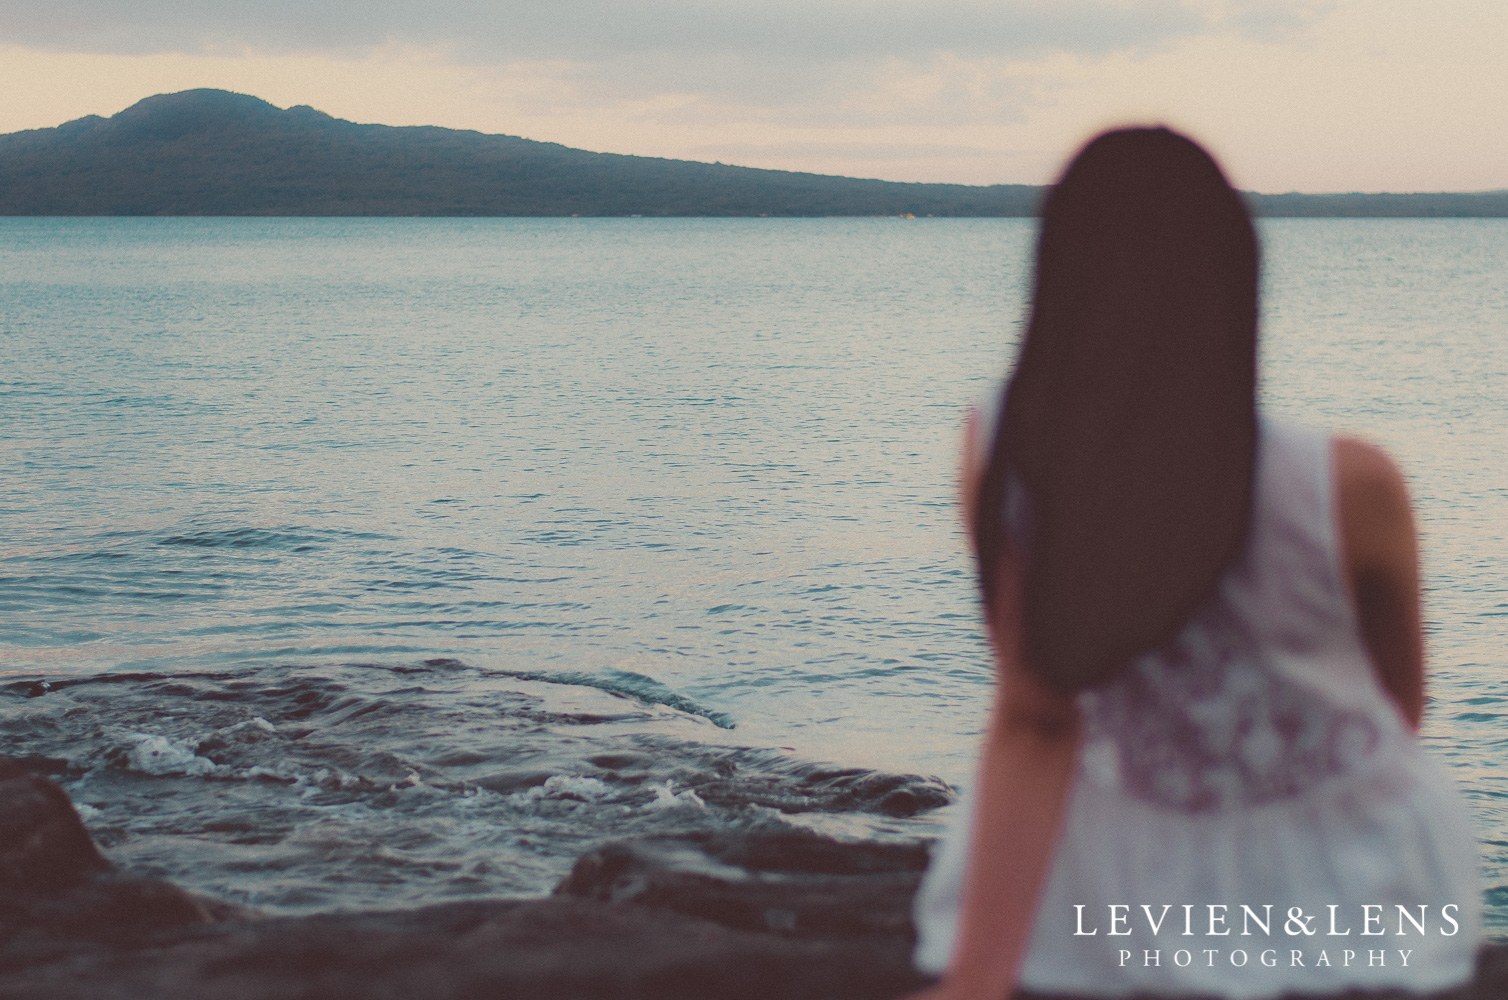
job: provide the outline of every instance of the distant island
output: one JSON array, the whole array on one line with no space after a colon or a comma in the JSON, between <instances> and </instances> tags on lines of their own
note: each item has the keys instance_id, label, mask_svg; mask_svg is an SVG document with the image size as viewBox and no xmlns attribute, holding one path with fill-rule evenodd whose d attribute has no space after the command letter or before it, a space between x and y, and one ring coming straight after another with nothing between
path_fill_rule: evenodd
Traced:
<instances>
[{"instance_id":1,"label":"distant island","mask_svg":"<svg viewBox=\"0 0 1508 1000\"><path fill-rule=\"evenodd\" d=\"M1030 217L1036 214L1042 186L905 183L595 152L516 137L434 127L400 127L352 123L305 106L282 109L253 96L203 88L150 97L107 119L92 115L55 127L0 135L0 216L870 216ZM1508 190L1481 193L1247 195L1255 214L1272 217L1508 217Z\"/></svg>"}]
</instances>

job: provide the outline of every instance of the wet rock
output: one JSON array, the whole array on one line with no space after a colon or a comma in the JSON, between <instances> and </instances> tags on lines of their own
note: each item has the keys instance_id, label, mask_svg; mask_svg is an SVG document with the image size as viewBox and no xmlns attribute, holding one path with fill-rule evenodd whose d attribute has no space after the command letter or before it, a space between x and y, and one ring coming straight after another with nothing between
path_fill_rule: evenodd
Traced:
<instances>
[{"instance_id":1,"label":"wet rock","mask_svg":"<svg viewBox=\"0 0 1508 1000\"><path fill-rule=\"evenodd\" d=\"M35 964L13 972L6 984L7 997L50 998L158 997L171 1000L213 996L230 1000L292 997L351 998L454 998L486 996L586 1000L762 998L888 997L919 984L899 956L871 942L792 938L731 930L715 923L643 906L554 897L541 900L452 904L409 911L288 918L202 929L131 950L75 949L66 960Z\"/></svg>"},{"instance_id":2,"label":"wet rock","mask_svg":"<svg viewBox=\"0 0 1508 1000\"><path fill-rule=\"evenodd\" d=\"M587 852L551 897L457 903L403 910L258 919L247 911L195 898L167 883L118 871L93 845L62 789L16 765L0 761L0 994L18 1000L101 1000L121 998L260 1000L287 998L458 1000L483 996L528 1000L744 1000L880 1000L905 994L925 982L910 969L909 900L927 859L919 844L842 843L805 831L695 834L614 842ZM1477 980L1448 1000L1501 1000L1508 995L1508 945L1486 949Z\"/></svg>"},{"instance_id":3,"label":"wet rock","mask_svg":"<svg viewBox=\"0 0 1508 1000\"><path fill-rule=\"evenodd\" d=\"M214 914L235 912L221 904L210 904L163 880L120 872L99 852L66 794L53 781L29 771L19 762L0 760L0 938L14 955L32 946L66 940L122 941L164 929L210 922Z\"/></svg>"},{"instance_id":4,"label":"wet rock","mask_svg":"<svg viewBox=\"0 0 1508 1000\"><path fill-rule=\"evenodd\" d=\"M91 876L110 870L110 863L99 853L68 797L57 784L37 774L19 762L0 760L0 890L7 895L31 896L63 892Z\"/></svg>"},{"instance_id":5,"label":"wet rock","mask_svg":"<svg viewBox=\"0 0 1508 1000\"><path fill-rule=\"evenodd\" d=\"M555 893L612 902L627 901L709 920L729 928L791 936L888 937L897 950L909 950L912 935L908 906L927 861L923 845L843 844L815 834L795 831L785 834L755 836L726 834L651 839L609 843L584 855Z\"/></svg>"}]
</instances>

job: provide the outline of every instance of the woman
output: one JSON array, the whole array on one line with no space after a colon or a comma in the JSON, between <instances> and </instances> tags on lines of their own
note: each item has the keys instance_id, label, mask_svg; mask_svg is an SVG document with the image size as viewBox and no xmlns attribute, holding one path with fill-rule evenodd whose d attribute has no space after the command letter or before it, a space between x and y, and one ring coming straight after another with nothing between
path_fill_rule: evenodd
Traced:
<instances>
[{"instance_id":1,"label":"woman","mask_svg":"<svg viewBox=\"0 0 1508 1000\"><path fill-rule=\"evenodd\" d=\"M1076 156L1044 206L1031 320L993 430L976 415L968 423L962 479L963 510L975 547L998 682L972 797L943 841L917 899L918 967L944 976L928 996L998 1000L1015 989L1109 997L1143 994L1263 997L1387 986L1432 990L1469 978L1479 937L1475 842L1456 793L1414 743L1424 704L1417 554L1409 500L1397 467L1376 447L1259 419L1254 404L1258 252L1245 206L1210 157L1190 140L1161 128L1107 132Z\"/></svg>"}]
</instances>

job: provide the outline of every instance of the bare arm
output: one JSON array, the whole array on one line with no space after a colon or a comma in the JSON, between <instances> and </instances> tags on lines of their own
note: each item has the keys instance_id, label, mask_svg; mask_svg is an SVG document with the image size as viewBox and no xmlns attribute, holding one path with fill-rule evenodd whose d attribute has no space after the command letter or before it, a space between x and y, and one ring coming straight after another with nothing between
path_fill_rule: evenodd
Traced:
<instances>
[{"instance_id":1,"label":"bare arm","mask_svg":"<svg viewBox=\"0 0 1508 1000\"><path fill-rule=\"evenodd\" d=\"M994 654L997 684L977 777L971 840L954 951L943 982L925 995L931 998L1001 1000L1013 991L1066 807L1079 747L1079 722L1075 701L1047 686L1024 666L1021 653L1019 576L1016 565L996 566L998 600L985 613ZM961 483L963 514L971 529L982 462L974 443L978 416L972 416L966 430Z\"/></svg>"},{"instance_id":2,"label":"bare arm","mask_svg":"<svg viewBox=\"0 0 1508 1000\"><path fill-rule=\"evenodd\" d=\"M1417 731L1422 719L1424 704L1424 655L1422 633L1418 551L1412 511L1406 484L1398 468L1380 448L1352 438L1336 438L1332 443L1344 574L1362 637L1382 686L1392 696L1406 722Z\"/></svg>"}]
</instances>

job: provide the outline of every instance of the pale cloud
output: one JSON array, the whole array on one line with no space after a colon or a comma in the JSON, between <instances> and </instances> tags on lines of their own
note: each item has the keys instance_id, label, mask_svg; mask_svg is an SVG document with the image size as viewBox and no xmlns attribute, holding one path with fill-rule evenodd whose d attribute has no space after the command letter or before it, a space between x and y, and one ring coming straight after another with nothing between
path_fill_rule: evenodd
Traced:
<instances>
[{"instance_id":1,"label":"pale cloud","mask_svg":"<svg viewBox=\"0 0 1508 1000\"><path fill-rule=\"evenodd\" d=\"M1223 8L1224 24L1237 33L1258 41L1279 43L1290 40L1336 9L1339 4L1333 0L1299 0L1287 3L1270 3L1263 0L1232 0Z\"/></svg>"},{"instance_id":2,"label":"pale cloud","mask_svg":"<svg viewBox=\"0 0 1508 1000\"><path fill-rule=\"evenodd\" d=\"M357 60L398 46L444 52L445 62L515 75L528 72L557 79L556 95L588 107L643 101L682 111L716 106L750 119L813 125L845 114L866 120L1010 121L1034 101L1018 79L1020 65L1059 52L1091 58L1149 52L1207 33L1271 33L1275 24L1292 27L1313 19L1313 0L824 0L767 0L757 3L710 0L515 0L499 4L469 0L262 0L258 3L191 0L0 0L0 43L72 53L262 57L316 54Z\"/></svg>"},{"instance_id":3,"label":"pale cloud","mask_svg":"<svg viewBox=\"0 0 1508 1000\"><path fill-rule=\"evenodd\" d=\"M0 40L16 45L102 53L210 53L242 48L278 53L316 51L356 53L386 44L451 45L463 57L485 62L532 60L608 61L638 54L734 54L786 63L807 63L948 51L972 56L1016 57L1052 51L1104 54L1223 28L1268 31L1274 24L1299 24L1312 15L1312 0L824 0L766 0L760 3L701 0L521 0L488 3L475 0L322 0L261 0L257 3L192 0L0 0Z\"/></svg>"}]
</instances>

